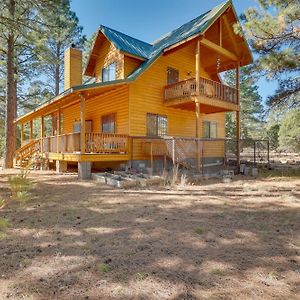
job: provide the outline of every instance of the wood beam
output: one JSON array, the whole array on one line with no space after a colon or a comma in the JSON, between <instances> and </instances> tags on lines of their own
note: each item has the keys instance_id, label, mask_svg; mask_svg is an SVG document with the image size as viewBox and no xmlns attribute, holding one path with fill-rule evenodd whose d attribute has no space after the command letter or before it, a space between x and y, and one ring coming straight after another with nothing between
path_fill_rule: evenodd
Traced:
<instances>
[{"instance_id":1,"label":"wood beam","mask_svg":"<svg viewBox=\"0 0 300 300\"><path fill-rule=\"evenodd\" d=\"M24 123L21 123L21 148L23 146L24 140Z\"/></svg>"},{"instance_id":2,"label":"wood beam","mask_svg":"<svg viewBox=\"0 0 300 300\"><path fill-rule=\"evenodd\" d=\"M57 153L61 152L60 151L60 143L61 127L61 111L59 108L57 115L56 123L57 121L56 128L57 144Z\"/></svg>"},{"instance_id":3,"label":"wood beam","mask_svg":"<svg viewBox=\"0 0 300 300\"><path fill-rule=\"evenodd\" d=\"M236 111L236 131L237 149L237 165L239 171L240 169L240 140L241 136L240 127L240 111ZM238 106L240 103L240 97L239 93L240 85L240 64L237 64L236 67L236 84L237 96L237 100Z\"/></svg>"},{"instance_id":4,"label":"wood beam","mask_svg":"<svg viewBox=\"0 0 300 300\"><path fill-rule=\"evenodd\" d=\"M195 65L196 81L196 95L199 96L200 80L200 48L201 44L199 39L197 42L196 50L195 61Z\"/></svg>"},{"instance_id":5,"label":"wood beam","mask_svg":"<svg viewBox=\"0 0 300 300\"><path fill-rule=\"evenodd\" d=\"M194 35L183 40L177 43L176 43L165 49L163 51L164 54L188 42L198 37L200 39L202 39L202 35L201 34L198 34Z\"/></svg>"},{"instance_id":6,"label":"wood beam","mask_svg":"<svg viewBox=\"0 0 300 300\"><path fill-rule=\"evenodd\" d=\"M221 55L222 55L234 61L238 61L238 56L228 50L216 44L205 38L201 40L201 43L206 47L210 49L215 51Z\"/></svg>"},{"instance_id":7,"label":"wood beam","mask_svg":"<svg viewBox=\"0 0 300 300\"><path fill-rule=\"evenodd\" d=\"M44 134L44 116L41 116L40 132L41 146L41 155L43 152L43 144L44 140L43 142Z\"/></svg>"},{"instance_id":8,"label":"wood beam","mask_svg":"<svg viewBox=\"0 0 300 300\"><path fill-rule=\"evenodd\" d=\"M30 123L30 140L33 140L33 120L31 120Z\"/></svg>"},{"instance_id":9,"label":"wood beam","mask_svg":"<svg viewBox=\"0 0 300 300\"><path fill-rule=\"evenodd\" d=\"M228 18L226 14L224 14L221 19L223 19L223 22L228 33L231 43L232 44L234 48L235 54L239 53L237 45L236 39L234 35L233 28L229 23L229 22Z\"/></svg>"},{"instance_id":10,"label":"wood beam","mask_svg":"<svg viewBox=\"0 0 300 300\"><path fill-rule=\"evenodd\" d=\"M223 40L222 25L222 18L219 18L219 46L222 47L223 47Z\"/></svg>"},{"instance_id":11,"label":"wood beam","mask_svg":"<svg viewBox=\"0 0 300 300\"><path fill-rule=\"evenodd\" d=\"M84 154L85 152L85 131L86 133L85 126L85 119L86 111L85 102L85 98L81 93L80 95L80 113L81 131L80 137L81 143L81 154Z\"/></svg>"}]
</instances>

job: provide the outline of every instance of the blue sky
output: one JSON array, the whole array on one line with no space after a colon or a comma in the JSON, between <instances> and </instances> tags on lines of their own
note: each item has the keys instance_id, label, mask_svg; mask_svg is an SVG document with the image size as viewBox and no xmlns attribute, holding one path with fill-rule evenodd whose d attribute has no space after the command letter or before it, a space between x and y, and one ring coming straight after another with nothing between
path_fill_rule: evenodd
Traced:
<instances>
[{"instance_id":1,"label":"blue sky","mask_svg":"<svg viewBox=\"0 0 300 300\"><path fill-rule=\"evenodd\" d=\"M127 34L150 43L166 33L178 27L192 19L198 16L202 13L223 2L222 0L129 0L72 0L72 10L75 11L79 19L80 23L84 28L84 33L89 37L96 31L100 24L113 28ZM273 92L277 84L274 82L269 82L262 79L259 81L260 93L264 99ZM233 0L233 2L238 14L242 13L246 8L257 5L255 0Z\"/></svg>"}]
</instances>

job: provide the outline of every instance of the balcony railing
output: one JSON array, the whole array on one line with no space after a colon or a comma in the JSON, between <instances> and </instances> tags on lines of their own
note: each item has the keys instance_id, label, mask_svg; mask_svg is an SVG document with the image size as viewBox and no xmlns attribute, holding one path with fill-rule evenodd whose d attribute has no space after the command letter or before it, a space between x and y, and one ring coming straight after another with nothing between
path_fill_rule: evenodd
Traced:
<instances>
[{"instance_id":1,"label":"balcony railing","mask_svg":"<svg viewBox=\"0 0 300 300\"><path fill-rule=\"evenodd\" d=\"M84 153L107 154L119 153L122 154L128 152L128 136L126 135L115 134L93 133L85 133L85 149ZM42 149L43 152L62 153L77 153L81 152L81 133L71 133L69 134L64 134L56 136L47 137L43 138Z\"/></svg>"},{"instance_id":2,"label":"balcony railing","mask_svg":"<svg viewBox=\"0 0 300 300\"><path fill-rule=\"evenodd\" d=\"M199 87L199 95L235 104L238 104L237 90L234 88L220 83L215 81L203 78L200 78ZM186 80L169 85L167 85L164 90L165 92L165 101L192 97L193 96L197 96L196 78Z\"/></svg>"}]
</instances>

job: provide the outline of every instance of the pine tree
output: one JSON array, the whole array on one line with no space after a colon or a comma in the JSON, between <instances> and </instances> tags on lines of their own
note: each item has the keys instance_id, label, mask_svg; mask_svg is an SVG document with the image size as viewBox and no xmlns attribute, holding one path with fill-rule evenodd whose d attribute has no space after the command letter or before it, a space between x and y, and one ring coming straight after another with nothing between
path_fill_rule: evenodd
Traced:
<instances>
[{"instance_id":1,"label":"pine tree","mask_svg":"<svg viewBox=\"0 0 300 300\"><path fill-rule=\"evenodd\" d=\"M49 87L54 95L58 95L61 91L64 68L64 51L74 43L77 47L81 48L85 42L85 36L82 35L83 28L79 25L79 21L75 13L71 11L69 0L61 0L60 4L56 6L54 10L43 16L44 22L48 24L51 23L52 27L46 28L44 44L39 50L39 57L42 65L42 69L46 76Z\"/></svg>"},{"instance_id":2,"label":"pine tree","mask_svg":"<svg viewBox=\"0 0 300 300\"><path fill-rule=\"evenodd\" d=\"M43 29L44 25L40 19L40 15L54 8L58 0L2 0L0 3L0 50L1 60L5 61L5 65L0 65L1 78L5 77L5 148L4 167L9 168L13 167L13 158L16 147L16 124L13 122L17 115L17 102L19 86L20 79L25 66L34 59L34 33L40 33Z\"/></svg>"},{"instance_id":3,"label":"pine tree","mask_svg":"<svg viewBox=\"0 0 300 300\"><path fill-rule=\"evenodd\" d=\"M258 57L255 63L255 67L258 72L265 75L271 80L278 80L279 84L278 88L273 96L268 99L268 106L275 106L286 105L290 108L300 105L300 79L299 75L300 67L300 27L299 23L300 17L300 4L299 0L258 0L259 8L250 8L241 16L243 25L246 35ZM236 32L241 33L240 27L236 25Z\"/></svg>"},{"instance_id":4,"label":"pine tree","mask_svg":"<svg viewBox=\"0 0 300 300\"><path fill-rule=\"evenodd\" d=\"M246 67L240 69L240 88L241 124L241 139L255 139L260 138L259 132L263 123L263 110L262 99L258 92L258 87L255 82L254 78L251 73L250 68ZM235 137L235 116L230 113L226 113L226 137L234 139ZM225 74L224 80L229 86L234 86L236 82L235 79L235 71L230 71Z\"/></svg>"},{"instance_id":5,"label":"pine tree","mask_svg":"<svg viewBox=\"0 0 300 300\"><path fill-rule=\"evenodd\" d=\"M279 145L282 150L284 150L296 152L300 152L300 109L294 109L289 111L283 119L280 126L279 133Z\"/></svg>"}]
</instances>

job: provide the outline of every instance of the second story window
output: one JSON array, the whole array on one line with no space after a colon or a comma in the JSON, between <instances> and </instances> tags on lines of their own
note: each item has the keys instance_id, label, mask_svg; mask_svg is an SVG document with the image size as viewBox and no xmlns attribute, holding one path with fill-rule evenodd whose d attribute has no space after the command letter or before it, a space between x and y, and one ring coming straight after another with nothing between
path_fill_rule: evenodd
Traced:
<instances>
[{"instance_id":1,"label":"second story window","mask_svg":"<svg viewBox=\"0 0 300 300\"><path fill-rule=\"evenodd\" d=\"M217 124L216 122L204 121L203 127L204 129L204 138L217 138Z\"/></svg>"},{"instance_id":2,"label":"second story window","mask_svg":"<svg viewBox=\"0 0 300 300\"><path fill-rule=\"evenodd\" d=\"M160 115L149 113L147 113L147 135L150 136L162 136L167 135L168 127L168 121L167 116Z\"/></svg>"},{"instance_id":3,"label":"second story window","mask_svg":"<svg viewBox=\"0 0 300 300\"><path fill-rule=\"evenodd\" d=\"M104 82L116 80L116 62L112 63L106 67L102 69L102 82Z\"/></svg>"},{"instance_id":4,"label":"second story window","mask_svg":"<svg viewBox=\"0 0 300 300\"><path fill-rule=\"evenodd\" d=\"M168 66L167 73L167 82L168 86L170 84L177 83L179 80L179 70L169 67Z\"/></svg>"}]
</instances>

